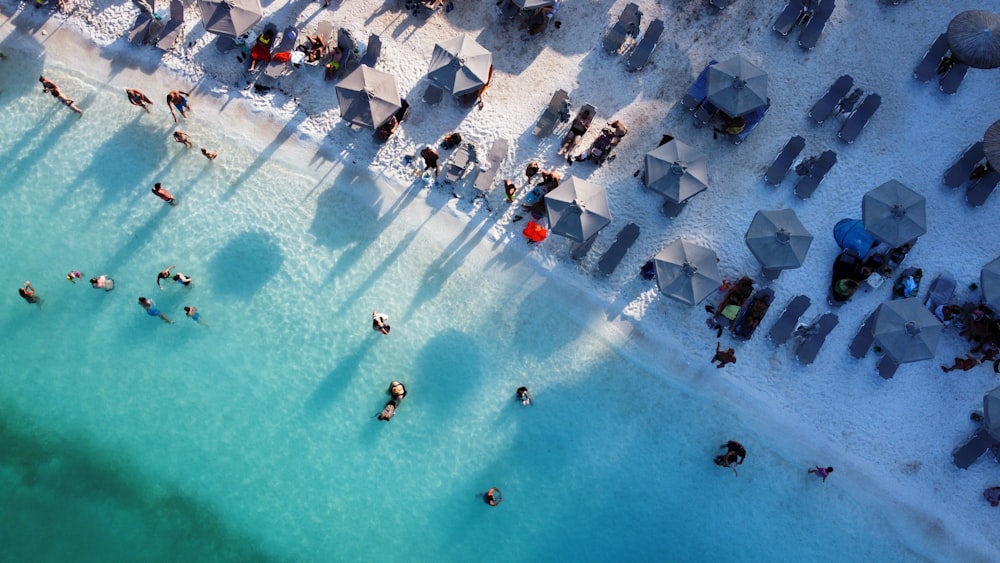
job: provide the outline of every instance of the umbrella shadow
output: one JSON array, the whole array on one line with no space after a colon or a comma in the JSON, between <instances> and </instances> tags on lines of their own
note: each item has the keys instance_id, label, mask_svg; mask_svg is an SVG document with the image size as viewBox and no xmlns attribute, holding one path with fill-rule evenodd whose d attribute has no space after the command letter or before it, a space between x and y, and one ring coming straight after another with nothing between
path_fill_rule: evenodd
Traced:
<instances>
[{"instance_id":1,"label":"umbrella shadow","mask_svg":"<svg viewBox=\"0 0 1000 563\"><path fill-rule=\"evenodd\" d=\"M248 301L272 278L279 272L284 261L284 255L274 236L269 233L261 231L246 231L235 236L212 256L207 267L211 270L212 287L222 294Z\"/></svg>"},{"instance_id":2,"label":"umbrella shadow","mask_svg":"<svg viewBox=\"0 0 1000 563\"><path fill-rule=\"evenodd\" d=\"M429 428L442 427L458 414L480 385L486 373L485 368L489 362L481 351L484 350L482 338L489 338L481 335L468 334L453 328L436 333L420 350L414 362L416 372L407 376L413 387L419 386L422 395L450 398L445 404L454 408L447 410L426 411L425 425ZM462 352L456 354L456 349Z\"/></svg>"}]
</instances>

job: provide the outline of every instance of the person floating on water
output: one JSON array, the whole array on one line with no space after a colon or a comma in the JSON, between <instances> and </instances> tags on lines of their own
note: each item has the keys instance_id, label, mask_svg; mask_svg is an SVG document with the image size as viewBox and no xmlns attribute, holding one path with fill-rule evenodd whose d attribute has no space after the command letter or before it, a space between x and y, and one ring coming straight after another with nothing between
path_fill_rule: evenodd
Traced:
<instances>
[{"instance_id":1,"label":"person floating on water","mask_svg":"<svg viewBox=\"0 0 1000 563\"><path fill-rule=\"evenodd\" d=\"M395 400L398 405L406 395L406 390L404 385L397 381L392 381L389 386L388 391L393 400Z\"/></svg>"},{"instance_id":2,"label":"person floating on water","mask_svg":"<svg viewBox=\"0 0 1000 563\"><path fill-rule=\"evenodd\" d=\"M162 187L161 183L157 182L151 190L152 193L167 203L172 206L176 205L176 199L169 191Z\"/></svg>"},{"instance_id":3,"label":"person floating on water","mask_svg":"<svg viewBox=\"0 0 1000 563\"><path fill-rule=\"evenodd\" d=\"M824 483L829 474L834 471L834 467L828 467L824 468L820 466L816 466L813 468L808 470L808 473L814 474L818 477L821 477Z\"/></svg>"},{"instance_id":4,"label":"person floating on water","mask_svg":"<svg viewBox=\"0 0 1000 563\"><path fill-rule=\"evenodd\" d=\"M165 322L169 324L174 324L174 321L172 320L158 309L155 306L154 302L144 297L139 297L138 302L143 308L149 316L153 316L158 317Z\"/></svg>"},{"instance_id":5,"label":"person floating on water","mask_svg":"<svg viewBox=\"0 0 1000 563\"><path fill-rule=\"evenodd\" d=\"M173 90L167 94L166 99L168 106L175 123L179 122L175 113L175 108L186 120L188 107L187 97L190 93L177 90Z\"/></svg>"},{"instance_id":6,"label":"person floating on water","mask_svg":"<svg viewBox=\"0 0 1000 563\"><path fill-rule=\"evenodd\" d=\"M208 160L213 161L217 158L218 154L218 150L210 151L206 148L202 147L201 152Z\"/></svg>"},{"instance_id":7,"label":"person floating on water","mask_svg":"<svg viewBox=\"0 0 1000 563\"><path fill-rule=\"evenodd\" d=\"M106 291L110 291L114 289L114 280L102 274L101 276L95 277L90 278L90 282L93 288L99 289L103 289Z\"/></svg>"},{"instance_id":8,"label":"person floating on water","mask_svg":"<svg viewBox=\"0 0 1000 563\"><path fill-rule=\"evenodd\" d=\"M388 335L390 333L391 327L388 323L388 317L382 313L374 312L371 314L373 319L372 324L373 329L380 332L384 335Z\"/></svg>"},{"instance_id":9,"label":"person floating on water","mask_svg":"<svg viewBox=\"0 0 1000 563\"><path fill-rule=\"evenodd\" d=\"M136 89L125 89L129 102L133 105L143 108L148 114L150 111L148 105L152 105L153 101L140 91Z\"/></svg>"},{"instance_id":10,"label":"person floating on water","mask_svg":"<svg viewBox=\"0 0 1000 563\"><path fill-rule=\"evenodd\" d=\"M390 397L383 409L377 416L378 420L389 421L394 416L399 405L406 395L406 389L399 381L392 381L387 391Z\"/></svg>"},{"instance_id":11,"label":"person floating on water","mask_svg":"<svg viewBox=\"0 0 1000 563\"><path fill-rule=\"evenodd\" d=\"M185 286L189 286L191 284L192 278L182 273L178 272L172 277L173 281Z\"/></svg>"},{"instance_id":12,"label":"person floating on water","mask_svg":"<svg viewBox=\"0 0 1000 563\"><path fill-rule=\"evenodd\" d=\"M193 148L193 143L185 132L181 131L175 131L173 134L173 138L176 142L184 144L188 148Z\"/></svg>"},{"instance_id":13,"label":"person floating on water","mask_svg":"<svg viewBox=\"0 0 1000 563\"><path fill-rule=\"evenodd\" d=\"M164 290L160 282L163 280L170 279L171 275L171 270L177 266L172 265L158 273L156 282L159 289Z\"/></svg>"},{"instance_id":14,"label":"person floating on water","mask_svg":"<svg viewBox=\"0 0 1000 563\"><path fill-rule=\"evenodd\" d=\"M81 279L84 275L78 271L72 271L67 274L66 279L75 285L77 279Z\"/></svg>"},{"instance_id":15,"label":"person floating on water","mask_svg":"<svg viewBox=\"0 0 1000 563\"><path fill-rule=\"evenodd\" d=\"M521 401L523 405L528 406L532 405L532 397L527 387L521 386L516 391L516 396L517 400Z\"/></svg>"},{"instance_id":16,"label":"person floating on water","mask_svg":"<svg viewBox=\"0 0 1000 563\"><path fill-rule=\"evenodd\" d=\"M27 303L32 304L36 304L41 305L42 299L36 295L34 288L31 285L30 281L26 281L23 287L19 288L19 294Z\"/></svg>"},{"instance_id":17,"label":"person floating on water","mask_svg":"<svg viewBox=\"0 0 1000 563\"><path fill-rule=\"evenodd\" d=\"M197 322L199 325L207 326L205 322L201 319L201 314L196 307L190 306L186 306L182 308L185 312L186 316Z\"/></svg>"},{"instance_id":18,"label":"person floating on water","mask_svg":"<svg viewBox=\"0 0 1000 563\"><path fill-rule=\"evenodd\" d=\"M491 506L495 507L499 505L502 501L502 493L497 487L493 487L487 491L484 495L484 501Z\"/></svg>"},{"instance_id":19,"label":"person floating on water","mask_svg":"<svg viewBox=\"0 0 1000 563\"><path fill-rule=\"evenodd\" d=\"M738 473L736 466L742 464L746 456L746 450L738 441L730 440L725 444L721 445L720 448L728 448L726 453L715 457L714 461L716 465L723 467L728 467L733 470L738 478Z\"/></svg>"}]
</instances>

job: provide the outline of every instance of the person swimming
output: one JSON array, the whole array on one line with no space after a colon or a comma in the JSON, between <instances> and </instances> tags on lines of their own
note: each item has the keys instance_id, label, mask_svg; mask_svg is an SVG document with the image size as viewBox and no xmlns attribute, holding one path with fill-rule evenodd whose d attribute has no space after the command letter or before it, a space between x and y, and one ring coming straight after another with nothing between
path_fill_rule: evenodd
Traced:
<instances>
[{"instance_id":1,"label":"person swimming","mask_svg":"<svg viewBox=\"0 0 1000 563\"><path fill-rule=\"evenodd\" d=\"M517 400L521 401L523 405L528 406L532 405L532 398L530 393L527 387L521 386L516 391L516 396Z\"/></svg>"},{"instance_id":2,"label":"person swimming","mask_svg":"<svg viewBox=\"0 0 1000 563\"><path fill-rule=\"evenodd\" d=\"M72 271L67 274L66 279L75 285L77 279L82 279L82 273L78 271Z\"/></svg>"},{"instance_id":3,"label":"person swimming","mask_svg":"<svg viewBox=\"0 0 1000 563\"><path fill-rule=\"evenodd\" d=\"M158 273L157 278L157 285L160 290L164 290L161 284L161 280L169 279L171 275L171 270L177 266L172 265Z\"/></svg>"},{"instance_id":4,"label":"person swimming","mask_svg":"<svg viewBox=\"0 0 1000 563\"><path fill-rule=\"evenodd\" d=\"M484 495L484 501L491 506L495 507L499 505L502 501L502 493L497 487L493 487L487 491Z\"/></svg>"},{"instance_id":5,"label":"person swimming","mask_svg":"<svg viewBox=\"0 0 1000 563\"><path fill-rule=\"evenodd\" d=\"M388 393L392 396L392 399L396 402L397 406L400 401L406 396L406 390L404 386L400 382L396 381L392 381L388 389Z\"/></svg>"},{"instance_id":6,"label":"person swimming","mask_svg":"<svg viewBox=\"0 0 1000 563\"><path fill-rule=\"evenodd\" d=\"M391 327L388 323L388 317L385 315L374 311L372 314L373 319L372 324L373 329L380 332L384 335L388 335L390 333Z\"/></svg>"},{"instance_id":7,"label":"person swimming","mask_svg":"<svg viewBox=\"0 0 1000 563\"><path fill-rule=\"evenodd\" d=\"M169 324L174 324L174 321L172 320L158 309L155 305L153 301L143 297L139 297L138 302L143 308L149 316L159 317L160 319Z\"/></svg>"},{"instance_id":8,"label":"person swimming","mask_svg":"<svg viewBox=\"0 0 1000 563\"><path fill-rule=\"evenodd\" d=\"M192 279L188 276L179 272L172 277L173 281L185 286L190 286Z\"/></svg>"},{"instance_id":9,"label":"person swimming","mask_svg":"<svg viewBox=\"0 0 1000 563\"><path fill-rule=\"evenodd\" d=\"M19 288L19 295L28 303L33 304L37 304L41 305L41 298L36 295L33 287L31 286L30 281L26 281L23 287Z\"/></svg>"},{"instance_id":10,"label":"person swimming","mask_svg":"<svg viewBox=\"0 0 1000 563\"><path fill-rule=\"evenodd\" d=\"M201 314L196 307L190 306L186 306L182 308L185 312L186 316L197 322L199 324L203 325L207 324L201 320Z\"/></svg>"},{"instance_id":11,"label":"person swimming","mask_svg":"<svg viewBox=\"0 0 1000 563\"><path fill-rule=\"evenodd\" d=\"M90 282L93 288L102 289L106 291L110 291L114 289L114 280L105 276L104 274L99 276L90 278Z\"/></svg>"}]
</instances>

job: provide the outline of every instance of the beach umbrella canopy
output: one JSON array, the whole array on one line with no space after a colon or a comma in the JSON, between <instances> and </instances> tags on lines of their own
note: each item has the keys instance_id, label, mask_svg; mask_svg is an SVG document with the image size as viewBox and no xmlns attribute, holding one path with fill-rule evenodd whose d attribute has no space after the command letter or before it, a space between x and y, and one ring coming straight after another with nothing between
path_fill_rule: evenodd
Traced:
<instances>
[{"instance_id":1,"label":"beach umbrella canopy","mask_svg":"<svg viewBox=\"0 0 1000 563\"><path fill-rule=\"evenodd\" d=\"M994 170L1000 170L1000 119L989 127L984 135L984 151L988 162Z\"/></svg>"},{"instance_id":2,"label":"beach umbrella canopy","mask_svg":"<svg viewBox=\"0 0 1000 563\"><path fill-rule=\"evenodd\" d=\"M1000 386L984 395L984 426L988 433L995 439L1000 440Z\"/></svg>"},{"instance_id":3,"label":"beach umbrella canopy","mask_svg":"<svg viewBox=\"0 0 1000 563\"><path fill-rule=\"evenodd\" d=\"M947 27L947 38L950 50L956 59L972 67L984 69L990 69L1000 67L1000 15L986 10L968 10L960 13L953 18Z\"/></svg>"},{"instance_id":4,"label":"beach umbrella canopy","mask_svg":"<svg viewBox=\"0 0 1000 563\"><path fill-rule=\"evenodd\" d=\"M590 239L611 222L611 217L606 189L602 186L571 176L544 197L550 232L569 238L577 242L583 242Z\"/></svg>"},{"instance_id":5,"label":"beach umbrella canopy","mask_svg":"<svg viewBox=\"0 0 1000 563\"><path fill-rule=\"evenodd\" d=\"M743 115L767 104L767 74L741 56L737 56L724 62L709 66L707 98L710 103L732 118Z\"/></svg>"},{"instance_id":6,"label":"beach umbrella canopy","mask_svg":"<svg viewBox=\"0 0 1000 563\"><path fill-rule=\"evenodd\" d=\"M376 128L388 121L402 106L395 77L391 74L376 70L366 65L362 65L349 74L336 86L336 90L342 118L352 124Z\"/></svg>"},{"instance_id":7,"label":"beach umbrella canopy","mask_svg":"<svg viewBox=\"0 0 1000 563\"><path fill-rule=\"evenodd\" d=\"M896 180L891 180L865 194L862 203L862 216L865 229L876 238L894 247L898 247L926 233L926 203L924 197Z\"/></svg>"},{"instance_id":8,"label":"beach umbrella canopy","mask_svg":"<svg viewBox=\"0 0 1000 563\"><path fill-rule=\"evenodd\" d=\"M890 301L879 306L873 331L875 342L898 363L914 362L933 358L942 329L942 323L916 298L910 298Z\"/></svg>"},{"instance_id":9,"label":"beach umbrella canopy","mask_svg":"<svg viewBox=\"0 0 1000 563\"><path fill-rule=\"evenodd\" d=\"M475 91L485 85L489 79L489 71L492 64L492 54L467 35L463 34L447 41L435 45L428 72L428 78L443 89L452 93L456 96Z\"/></svg>"},{"instance_id":10,"label":"beach umbrella canopy","mask_svg":"<svg viewBox=\"0 0 1000 563\"><path fill-rule=\"evenodd\" d=\"M555 4L555 0L512 0L514 4L518 6L522 9L529 10L537 9L553 5Z\"/></svg>"},{"instance_id":11,"label":"beach umbrella canopy","mask_svg":"<svg viewBox=\"0 0 1000 563\"><path fill-rule=\"evenodd\" d=\"M1000 311L1000 256L983 267L981 271L980 285L984 303L995 310Z\"/></svg>"},{"instance_id":12,"label":"beach umbrella canopy","mask_svg":"<svg viewBox=\"0 0 1000 563\"><path fill-rule=\"evenodd\" d=\"M784 208L783 210L761 210L756 213L745 236L745 242L752 253L764 269L793 269L801 266L810 247L813 237L804 227L793 210Z\"/></svg>"},{"instance_id":13,"label":"beach umbrella canopy","mask_svg":"<svg viewBox=\"0 0 1000 563\"><path fill-rule=\"evenodd\" d=\"M721 286L722 279L718 266L718 258L713 250L678 238L654 257L654 261L657 283L661 292L670 297L689 304L697 305Z\"/></svg>"},{"instance_id":14,"label":"beach umbrella canopy","mask_svg":"<svg viewBox=\"0 0 1000 563\"><path fill-rule=\"evenodd\" d=\"M236 37L246 32L260 21L262 17L262 9L260 0L198 0L198 6L202 16L202 21L206 31L216 34Z\"/></svg>"},{"instance_id":15,"label":"beach umbrella canopy","mask_svg":"<svg viewBox=\"0 0 1000 563\"><path fill-rule=\"evenodd\" d=\"M646 172L644 178L647 187L665 196L675 203L681 203L708 188L707 158L705 154L685 143L674 139L647 153L645 160Z\"/></svg>"}]
</instances>

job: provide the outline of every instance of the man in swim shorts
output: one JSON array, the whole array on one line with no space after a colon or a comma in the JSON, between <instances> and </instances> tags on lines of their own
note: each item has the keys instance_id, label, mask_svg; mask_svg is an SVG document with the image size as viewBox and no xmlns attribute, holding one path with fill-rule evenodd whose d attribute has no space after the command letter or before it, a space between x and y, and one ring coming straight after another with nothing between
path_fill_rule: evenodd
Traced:
<instances>
[{"instance_id":1,"label":"man in swim shorts","mask_svg":"<svg viewBox=\"0 0 1000 563\"><path fill-rule=\"evenodd\" d=\"M172 277L173 281L185 286L190 286L192 279L188 276L179 272Z\"/></svg>"},{"instance_id":2,"label":"man in swim shorts","mask_svg":"<svg viewBox=\"0 0 1000 563\"><path fill-rule=\"evenodd\" d=\"M205 325L205 324L201 319L201 314L196 307L190 306L186 306L182 308L185 312L186 316L197 322L198 324Z\"/></svg>"},{"instance_id":3,"label":"man in swim shorts","mask_svg":"<svg viewBox=\"0 0 1000 563\"><path fill-rule=\"evenodd\" d=\"M176 200L169 191L163 188L158 181L151 190L152 193L167 203L172 206L176 205Z\"/></svg>"},{"instance_id":4,"label":"man in swim shorts","mask_svg":"<svg viewBox=\"0 0 1000 563\"><path fill-rule=\"evenodd\" d=\"M521 386L516 391L516 398L521 401L523 405L527 406L531 406L532 399L531 395L527 387Z\"/></svg>"},{"instance_id":5,"label":"man in swim shorts","mask_svg":"<svg viewBox=\"0 0 1000 563\"><path fill-rule=\"evenodd\" d=\"M390 333L391 327L387 324L388 318L386 315L377 312L373 312L372 315L373 319L372 324L373 329L380 332L384 335L388 335Z\"/></svg>"},{"instance_id":6,"label":"man in swim shorts","mask_svg":"<svg viewBox=\"0 0 1000 563\"><path fill-rule=\"evenodd\" d=\"M218 154L218 150L214 151L209 151L205 147L201 148L201 152L208 160L213 161L217 158Z\"/></svg>"},{"instance_id":7,"label":"man in swim shorts","mask_svg":"<svg viewBox=\"0 0 1000 563\"><path fill-rule=\"evenodd\" d=\"M100 275L99 277L91 278L90 282L93 288L102 289L106 291L111 291L114 287L114 280L110 278L106 277L106 275Z\"/></svg>"},{"instance_id":8,"label":"man in swim shorts","mask_svg":"<svg viewBox=\"0 0 1000 563\"><path fill-rule=\"evenodd\" d=\"M188 148L192 148L193 144L189 137L185 132L181 131L174 131L173 136L174 140L179 143L185 144Z\"/></svg>"},{"instance_id":9,"label":"man in swim shorts","mask_svg":"<svg viewBox=\"0 0 1000 563\"><path fill-rule=\"evenodd\" d=\"M154 103L140 91L135 89L125 89L130 104L144 108L149 114L150 110L148 106Z\"/></svg>"},{"instance_id":10,"label":"man in swim shorts","mask_svg":"<svg viewBox=\"0 0 1000 563\"><path fill-rule=\"evenodd\" d=\"M188 106L187 97L190 93L177 90L173 90L167 94L166 98L168 106L176 124L178 120L174 110L176 109L183 117L187 118L187 113Z\"/></svg>"},{"instance_id":11,"label":"man in swim shorts","mask_svg":"<svg viewBox=\"0 0 1000 563\"><path fill-rule=\"evenodd\" d=\"M144 297L139 297L138 302L143 308L149 316L154 316L158 317L165 322L169 324L174 324L174 321L172 320L158 309L152 301Z\"/></svg>"}]
</instances>

